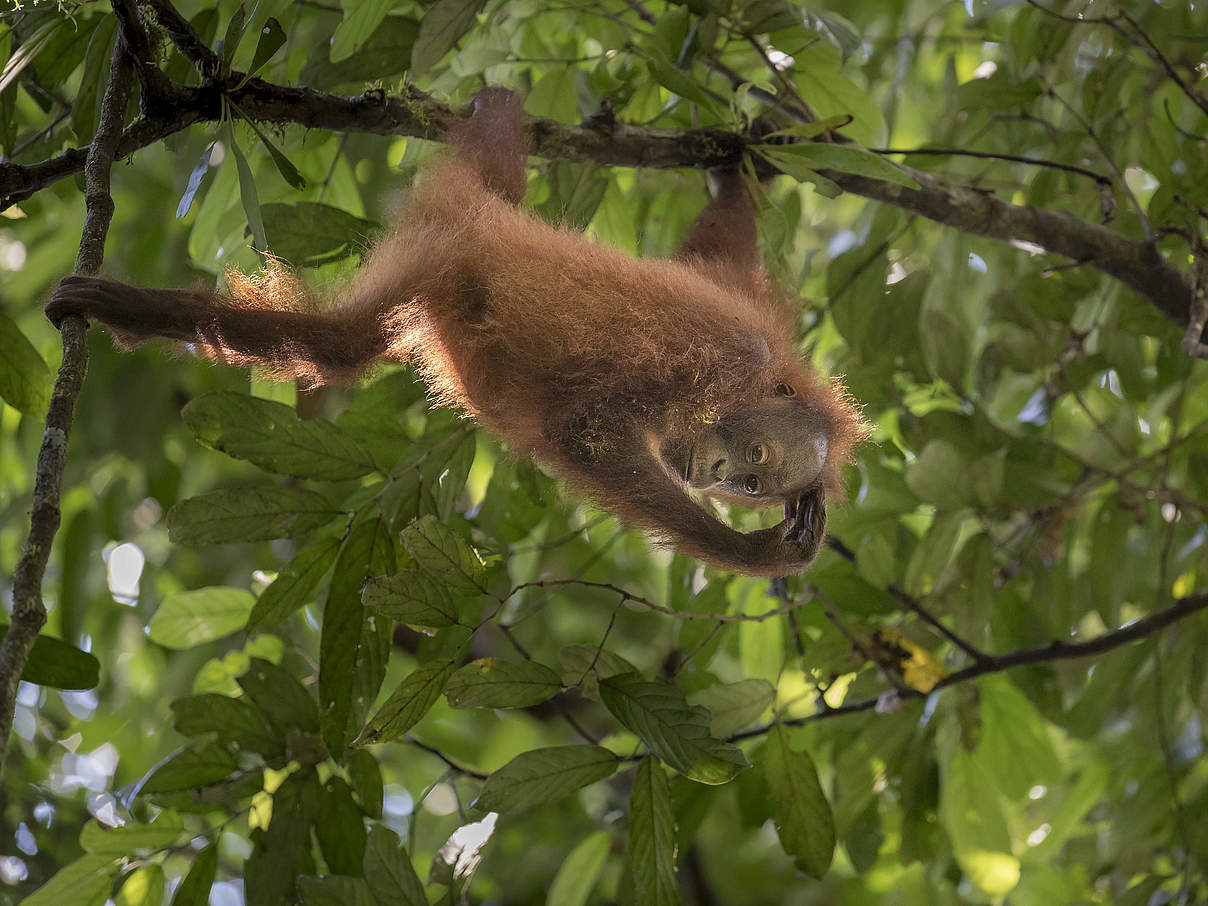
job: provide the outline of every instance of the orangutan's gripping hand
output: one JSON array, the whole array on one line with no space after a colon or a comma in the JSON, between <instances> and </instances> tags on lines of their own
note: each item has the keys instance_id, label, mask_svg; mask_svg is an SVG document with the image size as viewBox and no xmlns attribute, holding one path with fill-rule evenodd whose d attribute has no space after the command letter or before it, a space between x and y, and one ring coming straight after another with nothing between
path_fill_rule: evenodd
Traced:
<instances>
[{"instance_id":1,"label":"orangutan's gripping hand","mask_svg":"<svg viewBox=\"0 0 1208 906\"><path fill-rule=\"evenodd\" d=\"M779 525L747 535L754 543L754 562L762 566L784 565L789 568L785 572L798 572L814 560L821 547L826 534L827 519L824 489L817 487L785 501L785 518Z\"/></svg>"}]
</instances>

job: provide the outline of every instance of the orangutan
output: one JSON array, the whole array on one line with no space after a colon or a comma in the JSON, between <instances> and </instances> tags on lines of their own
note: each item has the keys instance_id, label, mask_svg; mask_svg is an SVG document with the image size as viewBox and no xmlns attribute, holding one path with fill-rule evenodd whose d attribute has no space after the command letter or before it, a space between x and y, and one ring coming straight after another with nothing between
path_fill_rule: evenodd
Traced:
<instances>
[{"instance_id":1,"label":"orangutan","mask_svg":"<svg viewBox=\"0 0 1208 906\"><path fill-rule=\"evenodd\" d=\"M217 362L265 367L276 376L315 384L356 378L379 359L414 363L440 405L457 408L501 437L518 455L533 455L629 523L710 564L748 574L773 576L798 572L815 558L826 532L826 495L841 491L839 466L864 431L858 412L839 383L819 377L795 349L795 304L768 285L757 250L753 205L737 173L722 174L718 195L699 216L674 260L635 259L537 219L522 210L527 147L521 103L508 89L485 88L474 97L473 114L451 129L452 152L428 167L396 218L392 231L374 246L357 278L334 299L318 307L287 269L271 265L262 276L229 275L229 297L201 289L143 289L101 278L65 277L45 307L52 322L72 313L105 323L123 348L155 337L184 342ZM731 528L689 498L688 489L747 506L783 504L786 518L774 527L743 534Z\"/></svg>"}]
</instances>

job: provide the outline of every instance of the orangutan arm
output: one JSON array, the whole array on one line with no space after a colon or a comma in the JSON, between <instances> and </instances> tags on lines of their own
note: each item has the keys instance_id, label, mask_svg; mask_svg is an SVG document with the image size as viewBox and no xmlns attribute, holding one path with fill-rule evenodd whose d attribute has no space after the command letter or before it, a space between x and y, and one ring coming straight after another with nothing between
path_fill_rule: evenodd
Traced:
<instances>
[{"instance_id":1,"label":"orangutan arm","mask_svg":"<svg viewBox=\"0 0 1208 906\"><path fill-rule=\"evenodd\" d=\"M757 242L757 232L753 204L739 172L735 170L715 170L716 196L697 216L687 238L677 252L675 257L688 263L705 262L723 267L736 275L747 275L754 279L761 279L763 268Z\"/></svg>"},{"instance_id":2,"label":"orangutan arm","mask_svg":"<svg viewBox=\"0 0 1208 906\"><path fill-rule=\"evenodd\" d=\"M635 527L646 529L686 554L718 567L750 575L779 576L801 572L816 556L826 535L825 495L820 486L785 502L785 519L776 526L747 533L738 532L695 503L667 473L663 465L636 442L627 451L591 466L563 463L561 469Z\"/></svg>"}]
</instances>

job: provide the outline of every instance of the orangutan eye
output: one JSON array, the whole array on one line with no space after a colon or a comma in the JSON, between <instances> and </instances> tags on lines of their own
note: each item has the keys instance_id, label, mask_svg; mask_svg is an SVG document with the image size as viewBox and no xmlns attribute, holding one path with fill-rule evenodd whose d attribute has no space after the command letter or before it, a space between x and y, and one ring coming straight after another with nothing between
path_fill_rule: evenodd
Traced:
<instances>
[{"instance_id":1,"label":"orangutan eye","mask_svg":"<svg viewBox=\"0 0 1208 906\"><path fill-rule=\"evenodd\" d=\"M748 475L743 482L743 486L745 490L752 494L756 494L759 492L760 484L756 475Z\"/></svg>"},{"instance_id":2,"label":"orangutan eye","mask_svg":"<svg viewBox=\"0 0 1208 906\"><path fill-rule=\"evenodd\" d=\"M789 384L782 382L776 385L775 392L777 395L790 398L796 396L796 390Z\"/></svg>"},{"instance_id":3,"label":"orangutan eye","mask_svg":"<svg viewBox=\"0 0 1208 906\"><path fill-rule=\"evenodd\" d=\"M759 464L766 462L768 458L768 451L762 444L753 444L749 450L749 458L752 463Z\"/></svg>"}]
</instances>

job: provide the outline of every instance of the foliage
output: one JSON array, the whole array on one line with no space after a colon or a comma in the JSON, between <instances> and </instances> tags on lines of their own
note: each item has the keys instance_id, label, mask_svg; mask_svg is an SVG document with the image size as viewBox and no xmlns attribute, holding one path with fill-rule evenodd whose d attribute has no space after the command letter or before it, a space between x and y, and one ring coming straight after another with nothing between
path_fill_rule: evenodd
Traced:
<instances>
[{"instance_id":1,"label":"foliage","mask_svg":"<svg viewBox=\"0 0 1208 906\"><path fill-rule=\"evenodd\" d=\"M50 621L26 669L4 779L0 901L65 904L208 902L332 904L520 903L1190 903L1208 900L1208 762L1204 755L1208 619L1201 613L1124 638L1105 635L1181 601L1201 606L1208 583L1208 367L1185 356L1168 310L1104 273L1091 227L1143 241L1184 275L1208 208L1208 117L1197 6L1178 0L1119 6L894 0L801 8L785 0L659 2L474 0L313 3L179 3L215 62L209 75L228 102L114 167L107 270L150 285L213 281L225 267L257 268L264 243L319 288L346 277L433 142L325 128L320 117L287 127L251 123L232 99L239 88L301 85L326 95L369 91L348 110L415 85L456 105L484 82L522 88L528 114L573 125L607 109L632 127L742 130L761 113L778 129L753 152L789 174L765 185L759 228L772 275L801 292L801 347L847 382L877 430L847 473L850 499L830 512L834 543L806 576L771 582L727 575L650 546L447 412L431 409L410 373L384 368L363 387L302 392L149 348L120 354L92 330L93 365L75 418L57 542L44 586ZM85 204L79 183L49 178L0 214L0 464L4 479L0 559L10 575L20 554L57 339L39 304L74 259ZM0 183L91 139L119 22L106 5L26 2L0 23ZM529 195L535 209L632 253L668 255L705 199L702 175L534 158ZM1086 262L1059 257L938 206L912 214L936 181L1065 215L1066 237L1086 237ZM147 2L150 63L187 86L204 78L172 42L167 3ZM884 186L881 203L853 195L854 179ZM734 510L728 517L750 529L776 517ZM1068 644L1109 638L1089 659ZM812 142L827 130L860 144ZM870 151L944 149L905 158Z\"/></svg>"}]
</instances>

